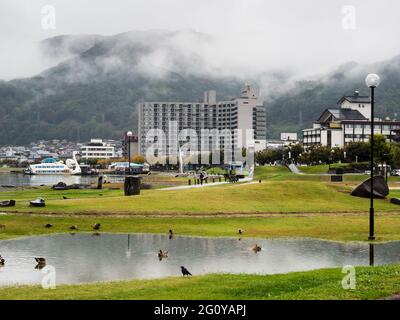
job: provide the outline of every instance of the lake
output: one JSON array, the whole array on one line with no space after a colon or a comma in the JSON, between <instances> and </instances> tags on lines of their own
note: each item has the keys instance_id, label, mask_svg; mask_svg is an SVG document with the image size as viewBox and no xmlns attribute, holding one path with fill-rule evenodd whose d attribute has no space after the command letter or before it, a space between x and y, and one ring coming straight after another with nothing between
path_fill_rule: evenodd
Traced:
<instances>
[{"instance_id":1,"label":"lake","mask_svg":"<svg viewBox=\"0 0 400 320\"><path fill-rule=\"evenodd\" d=\"M24 186L38 186L42 185L51 186L59 182L63 182L69 185L72 184L84 184L97 183L98 176L87 176L65 175L26 175L22 173L18 173L0 172L0 185L0 190L11 190L8 188L1 188L1 186L5 185ZM108 175L106 180L113 182L123 182L123 176Z\"/></svg>"},{"instance_id":2,"label":"lake","mask_svg":"<svg viewBox=\"0 0 400 320\"><path fill-rule=\"evenodd\" d=\"M40 270L35 269L36 263L33 257L45 257L50 265L55 267L57 284L71 284L100 281L157 278L171 276L180 276L180 265L186 266L194 275L219 272L230 273L246 273L269 274L283 273L349 265L369 265L371 261L371 245L363 243L338 243L326 241L306 239L249 239L186 237L175 236L170 240L167 235L141 234L104 234L96 235L79 233L74 235L69 234L23 238L24 239L0 241L0 253L6 260L6 265L0 268L0 285L31 284L39 284L44 276ZM400 262L400 241L373 245L373 256L375 265L379 265ZM159 261L157 253L160 249L169 251L169 257ZM263 248L257 254L250 249L256 243Z\"/></svg>"}]
</instances>

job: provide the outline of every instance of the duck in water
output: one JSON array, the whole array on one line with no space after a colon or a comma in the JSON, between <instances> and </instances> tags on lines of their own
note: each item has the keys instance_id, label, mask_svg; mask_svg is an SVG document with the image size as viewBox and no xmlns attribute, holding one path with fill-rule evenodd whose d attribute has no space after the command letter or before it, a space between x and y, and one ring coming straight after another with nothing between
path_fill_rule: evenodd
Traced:
<instances>
[{"instance_id":1,"label":"duck in water","mask_svg":"<svg viewBox=\"0 0 400 320\"><path fill-rule=\"evenodd\" d=\"M37 264L35 267L35 269L39 269L39 270L43 269L46 265L46 263L47 263L45 258L41 257L36 257L34 258Z\"/></svg>"},{"instance_id":2,"label":"duck in water","mask_svg":"<svg viewBox=\"0 0 400 320\"><path fill-rule=\"evenodd\" d=\"M160 261L164 258L168 258L168 251L164 251L160 249L158 253L158 257Z\"/></svg>"},{"instance_id":3,"label":"duck in water","mask_svg":"<svg viewBox=\"0 0 400 320\"><path fill-rule=\"evenodd\" d=\"M252 247L252 250L256 253L262 250L261 246L260 246L256 244Z\"/></svg>"}]
</instances>

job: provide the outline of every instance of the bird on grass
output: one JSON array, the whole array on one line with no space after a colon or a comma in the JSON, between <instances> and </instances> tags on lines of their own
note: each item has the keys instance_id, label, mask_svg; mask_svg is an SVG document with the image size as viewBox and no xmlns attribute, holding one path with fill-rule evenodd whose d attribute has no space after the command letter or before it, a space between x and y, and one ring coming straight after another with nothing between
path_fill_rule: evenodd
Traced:
<instances>
[{"instance_id":1,"label":"bird on grass","mask_svg":"<svg viewBox=\"0 0 400 320\"><path fill-rule=\"evenodd\" d=\"M238 234L242 235L244 231L245 230L239 229L238 232Z\"/></svg>"},{"instance_id":2,"label":"bird on grass","mask_svg":"<svg viewBox=\"0 0 400 320\"><path fill-rule=\"evenodd\" d=\"M260 246L256 244L255 244L252 249L255 253L256 253L262 250L261 246Z\"/></svg>"},{"instance_id":3,"label":"bird on grass","mask_svg":"<svg viewBox=\"0 0 400 320\"><path fill-rule=\"evenodd\" d=\"M93 229L95 230L99 230L101 226L101 224L99 223L97 223L93 225Z\"/></svg>"},{"instance_id":4,"label":"bird on grass","mask_svg":"<svg viewBox=\"0 0 400 320\"><path fill-rule=\"evenodd\" d=\"M69 199L65 196L63 196L63 199Z\"/></svg>"},{"instance_id":5,"label":"bird on grass","mask_svg":"<svg viewBox=\"0 0 400 320\"><path fill-rule=\"evenodd\" d=\"M4 266L5 264L5 260L0 254L0 266Z\"/></svg>"},{"instance_id":6,"label":"bird on grass","mask_svg":"<svg viewBox=\"0 0 400 320\"><path fill-rule=\"evenodd\" d=\"M72 227L71 225L69 229L72 230L76 230L79 228L75 225L72 225Z\"/></svg>"},{"instance_id":7,"label":"bird on grass","mask_svg":"<svg viewBox=\"0 0 400 320\"><path fill-rule=\"evenodd\" d=\"M174 235L174 233L172 229L170 229L169 232L169 239L172 239Z\"/></svg>"},{"instance_id":8,"label":"bird on grass","mask_svg":"<svg viewBox=\"0 0 400 320\"><path fill-rule=\"evenodd\" d=\"M179 267L181 268L181 271L184 277L185 275L188 276L190 275L191 276L193 275L187 270L189 269L187 269L183 266Z\"/></svg>"},{"instance_id":9,"label":"bird on grass","mask_svg":"<svg viewBox=\"0 0 400 320\"><path fill-rule=\"evenodd\" d=\"M48 224L45 225L45 228L49 228L53 227L53 225L48 223Z\"/></svg>"}]
</instances>

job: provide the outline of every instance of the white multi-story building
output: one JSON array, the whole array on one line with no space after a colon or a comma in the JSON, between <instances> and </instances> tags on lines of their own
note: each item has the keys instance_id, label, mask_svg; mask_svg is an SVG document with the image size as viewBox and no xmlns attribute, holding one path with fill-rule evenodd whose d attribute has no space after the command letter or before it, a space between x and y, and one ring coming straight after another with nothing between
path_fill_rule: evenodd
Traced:
<instances>
[{"instance_id":1,"label":"white multi-story building","mask_svg":"<svg viewBox=\"0 0 400 320\"><path fill-rule=\"evenodd\" d=\"M147 149L151 142L145 140L150 129L161 129L165 134L163 144L166 148L165 153L167 155L173 154L177 151L173 147L182 143L182 137L178 134L187 129L185 135L191 139L196 135L198 138L198 150L210 150L217 145L220 150L223 150L226 142L224 137L220 135L218 141L213 140L214 137L202 137L202 129L218 129L219 132L225 132L229 129L232 133L232 144L235 146L241 146L246 148L252 145L257 148L266 146L266 115L263 100L260 95L258 89L246 84L239 96L233 99L224 101L217 101L215 91L208 91L204 93L204 102L143 102L139 104L139 121L138 125L139 131L138 137L139 141L139 147L141 154L145 154ZM252 136L246 135L246 129L253 129ZM176 127L171 129L170 125L171 121L176 123ZM208 146L204 147L204 141L209 142ZM237 128L241 135L235 133ZM242 139L240 145L238 138Z\"/></svg>"},{"instance_id":2,"label":"white multi-story building","mask_svg":"<svg viewBox=\"0 0 400 320\"><path fill-rule=\"evenodd\" d=\"M303 129L303 144L306 148L318 144L331 147L342 147L351 142L368 142L371 134L371 99L367 96L360 96L358 90L351 96L344 96L338 102L339 108L330 108L325 110L319 118L313 125L313 128ZM374 134L382 134L391 142L395 134L394 130L400 128L400 121L387 119L383 120L375 118L374 125Z\"/></svg>"},{"instance_id":3,"label":"white multi-story building","mask_svg":"<svg viewBox=\"0 0 400 320\"><path fill-rule=\"evenodd\" d=\"M105 142L101 139L91 139L91 141L90 142L86 144L81 146L80 151L81 157L84 159L109 159L115 157L115 146L108 142Z\"/></svg>"}]
</instances>

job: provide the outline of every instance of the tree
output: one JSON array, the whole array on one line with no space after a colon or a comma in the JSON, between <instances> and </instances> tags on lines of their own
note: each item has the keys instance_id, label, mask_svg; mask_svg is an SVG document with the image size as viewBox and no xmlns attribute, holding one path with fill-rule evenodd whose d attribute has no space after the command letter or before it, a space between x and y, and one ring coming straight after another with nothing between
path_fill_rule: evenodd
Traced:
<instances>
[{"instance_id":1,"label":"tree","mask_svg":"<svg viewBox=\"0 0 400 320\"><path fill-rule=\"evenodd\" d=\"M382 165L385 163L390 164L393 162L394 156L394 151L391 144L388 142L384 136L379 134L375 134L374 137L374 145L373 149L374 161L376 163L381 163ZM369 148L371 144L371 138L368 144Z\"/></svg>"},{"instance_id":2,"label":"tree","mask_svg":"<svg viewBox=\"0 0 400 320\"><path fill-rule=\"evenodd\" d=\"M302 154L304 151L303 146L299 144L290 144L288 147L286 152L285 153L285 157L288 158L289 156L289 151L290 153L291 159L295 161L296 162L298 162L300 154Z\"/></svg>"},{"instance_id":3,"label":"tree","mask_svg":"<svg viewBox=\"0 0 400 320\"><path fill-rule=\"evenodd\" d=\"M145 160L144 156L143 156L139 154L135 155L132 158L132 162L142 164L146 161Z\"/></svg>"},{"instance_id":4,"label":"tree","mask_svg":"<svg viewBox=\"0 0 400 320\"><path fill-rule=\"evenodd\" d=\"M370 148L368 143L364 142L350 142L345 146L344 151L345 153L346 151L346 162L362 162L369 161L370 159Z\"/></svg>"},{"instance_id":5,"label":"tree","mask_svg":"<svg viewBox=\"0 0 400 320\"><path fill-rule=\"evenodd\" d=\"M263 165L270 163L275 163L273 162L282 160L283 153L283 149L265 149L267 150L260 151L255 153L255 160L258 164Z\"/></svg>"},{"instance_id":6,"label":"tree","mask_svg":"<svg viewBox=\"0 0 400 320\"><path fill-rule=\"evenodd\" d=\"M393 167L400 168L400 144L396 143L397 144L392 144L393 154L393 163L391 163L395 166Z\"/></svg>"}]
</instances>

